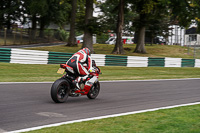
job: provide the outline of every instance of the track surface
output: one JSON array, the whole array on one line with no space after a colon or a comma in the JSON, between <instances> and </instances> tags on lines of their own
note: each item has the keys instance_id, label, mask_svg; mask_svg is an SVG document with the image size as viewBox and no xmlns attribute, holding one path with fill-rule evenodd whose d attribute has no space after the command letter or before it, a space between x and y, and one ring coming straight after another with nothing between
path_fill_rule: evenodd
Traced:
<instances>
[{"instance_id":1,"label":"track surface","mask_svg":"<svg viewBox=\"0 0 200 133\"><path fill-rule=\"evenodd\" d=\"M80 119L101 116L120 113L135 111L180 104L198 102L200 101L200 79L191 79L187 80L171 80L149 81L143 81L105 82L101 82L101 91L98 97L94 100L90 100L85 96L73 98L74 97L69 97L68 102L61 104L56 104L51 100L50 95L50 90L52 83L22 83L4 84L0 84L0 132L17 130L27 128L49 124Z\"/></svg>"}]
</instances>

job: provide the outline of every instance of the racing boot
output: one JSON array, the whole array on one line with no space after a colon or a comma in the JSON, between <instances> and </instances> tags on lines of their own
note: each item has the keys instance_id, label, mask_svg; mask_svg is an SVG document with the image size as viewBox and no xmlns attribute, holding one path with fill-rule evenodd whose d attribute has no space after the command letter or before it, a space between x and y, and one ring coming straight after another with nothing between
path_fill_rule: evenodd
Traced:
<instances>
[{"instance_id":1,"label":"racing boot","mask_svg":"<svg viewBox=\"0 0 200 133\"><path fill-rule=\"evenodd\" d=\"M76 80L76 86L77 88L82 90L83 88L84 90L85 83L86 81L89 76L90 75L86 75L82 77L78 77Z\"/></svg>"}]
</instances>

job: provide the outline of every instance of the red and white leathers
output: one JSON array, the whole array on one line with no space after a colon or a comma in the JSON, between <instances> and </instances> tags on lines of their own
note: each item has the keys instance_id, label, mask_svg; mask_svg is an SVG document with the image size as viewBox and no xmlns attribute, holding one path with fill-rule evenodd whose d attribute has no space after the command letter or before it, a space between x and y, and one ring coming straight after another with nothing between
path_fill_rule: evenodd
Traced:
<instances>
[{"instance_id":1,"label":"red and white leathers","mask_svg":"<svg viewBox=\"0 0 200 133\"><path fill-rule=\"evenodd\" d=\"M76 74L80 76L76 79L78 83L79 81L80 83L81 77L84 81L89 75L89 72L87 71L92 70L92 60L90 56L88 51L84 49L88 49L86 48L84 48L80 50L71 57L66 63L68 66L72 67ZM86 67L82 66L85 64L88 66Z\"/></svg>"}]
</instances>

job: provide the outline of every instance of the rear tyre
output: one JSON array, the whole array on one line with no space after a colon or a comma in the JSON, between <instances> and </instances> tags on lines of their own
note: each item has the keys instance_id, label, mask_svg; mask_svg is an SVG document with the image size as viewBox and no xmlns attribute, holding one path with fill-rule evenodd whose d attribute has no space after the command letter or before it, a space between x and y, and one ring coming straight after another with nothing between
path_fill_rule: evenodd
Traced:
<instances>
[{"instance_id":1,"label":"rear tyre","mask_svg":"<svg viewBox=\"0 0 200 133\"><path fill-rule=\"evenodd\" d=\"M66 101L68 97L70 88L69 82L67 80L63 79L60 79L56 80L53 84L51 88L51 96L52 100L56 103L62 103Z\"/></svg>"},{"instance_id":2,"label":"rear tyre","mask_svg":"<svg viewBox=\"0 0 200 133\"><path fill-rule=\"evenodd\" d=\"M95 99L98 95L100 91L100 84L98 80L95 84L94 82L94 84L88 93L87 96L89 99Z\"/></svg>"}]
</instances>

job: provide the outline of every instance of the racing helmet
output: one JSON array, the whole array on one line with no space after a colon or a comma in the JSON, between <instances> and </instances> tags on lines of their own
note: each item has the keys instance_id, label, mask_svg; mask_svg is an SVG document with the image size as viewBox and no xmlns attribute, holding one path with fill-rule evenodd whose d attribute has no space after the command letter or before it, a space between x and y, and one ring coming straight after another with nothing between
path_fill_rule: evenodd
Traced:
<instances>
[{"instance_id":1,"label":"racing helmet","mask_svg":"<svg viewBox=\"0 0 200 133\"><path fill-rule=\"evenodd\" d=\"M90 55L90 50L88 48L84 48L81 50L85 51L87 55Z\"/></svg>"}]
</instances>

